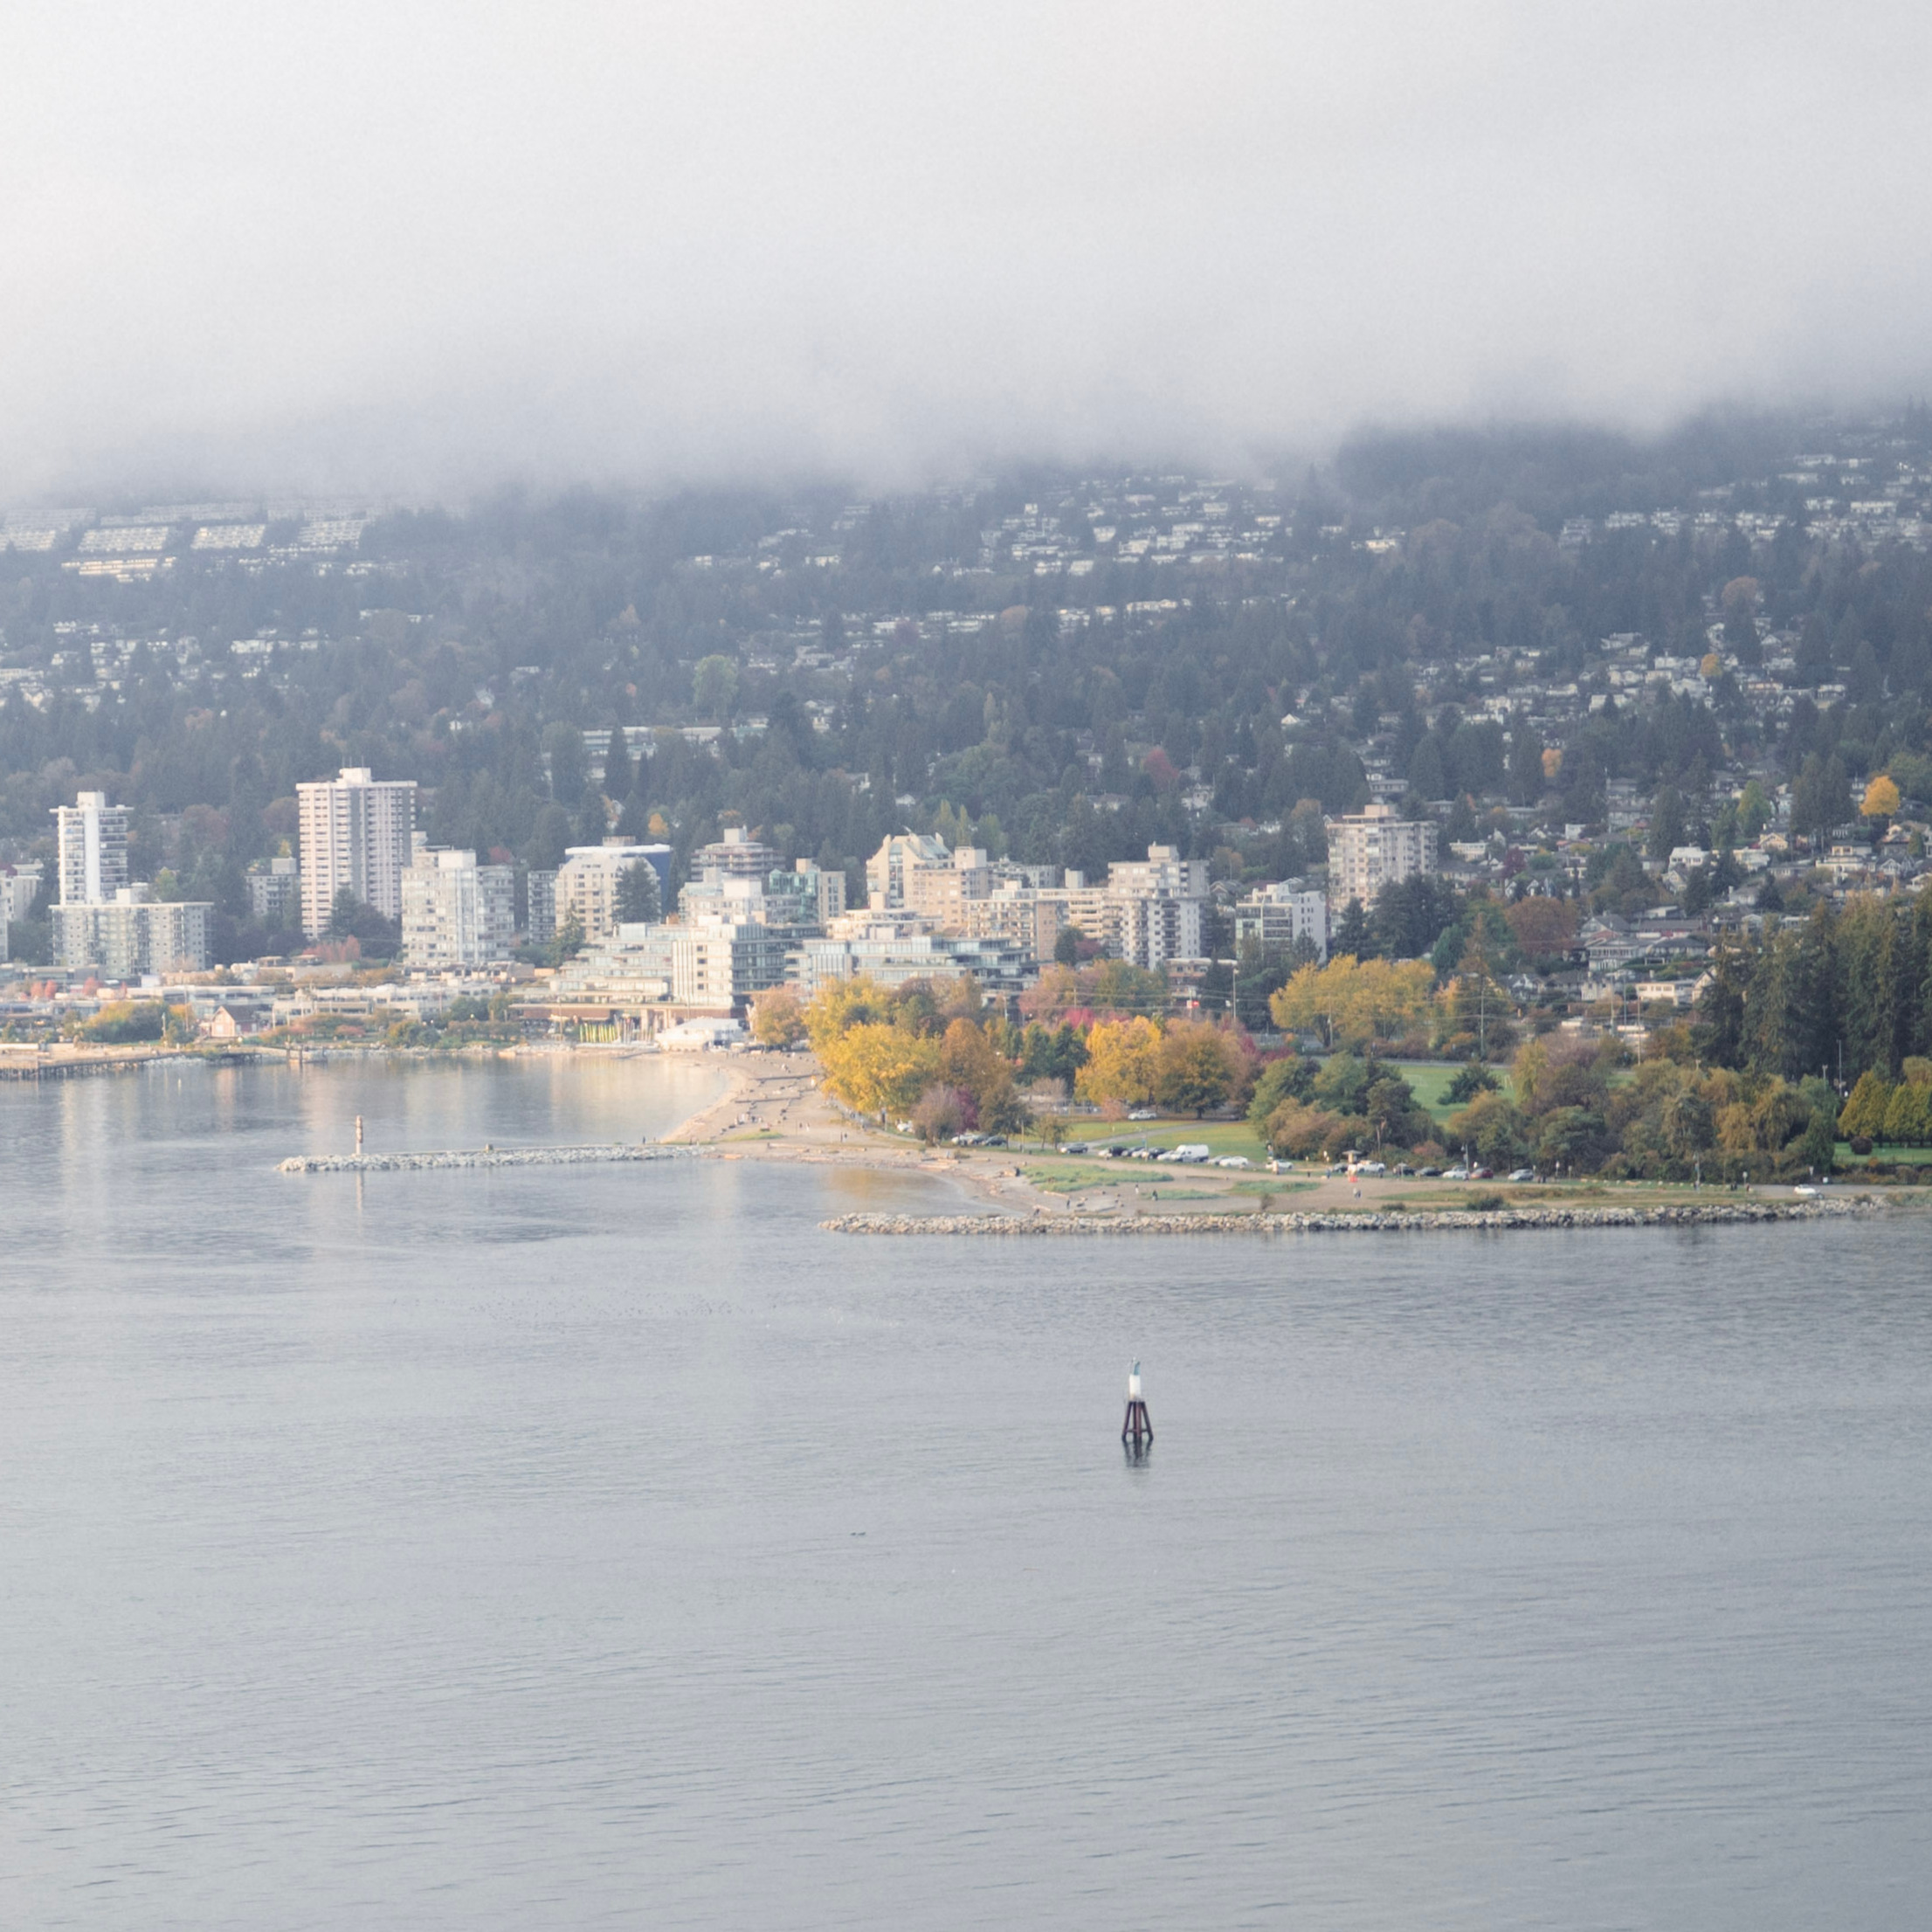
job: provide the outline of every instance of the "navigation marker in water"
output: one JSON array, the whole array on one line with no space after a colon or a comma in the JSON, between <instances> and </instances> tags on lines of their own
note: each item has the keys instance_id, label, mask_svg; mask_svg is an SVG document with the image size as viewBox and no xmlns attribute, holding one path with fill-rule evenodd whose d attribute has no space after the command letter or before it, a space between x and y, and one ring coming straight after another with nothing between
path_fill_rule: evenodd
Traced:
<instances>
[{"instance_id":1,"label":"navigation marker in water","mask_svg":"<svg viewBox=\"0 0 1932 1932\"><path fill-rule=\"evenodd\" d=\"M1121 1439L1137 1446L1145 1442L1151 1445L1153 1432L1147 1406L1142 1396L1140 1363L1137 1357L1133 1363L1128 1379L1127 1400Z\"/></svg>"}]
</instances>

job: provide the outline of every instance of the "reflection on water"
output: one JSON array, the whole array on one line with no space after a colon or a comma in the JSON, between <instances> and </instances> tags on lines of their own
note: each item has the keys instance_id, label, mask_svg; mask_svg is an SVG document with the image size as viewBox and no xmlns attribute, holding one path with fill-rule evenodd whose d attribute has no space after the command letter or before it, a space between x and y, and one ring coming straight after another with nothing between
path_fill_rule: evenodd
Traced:
<instances>
[{"instance_id":1,"label":"reflection on water","mask_svg":"<svg viewBox=\"0 0 1932 1932\"><path fill-rule=\"evenodd\" d=\"M716 1075L673 1062L158 1072L0 1094L0 1560L9 1667L0 1673L0 1917L33 1927L970 1925L1908 1926L1922 1916L1932 1790L1932 1337L1916 1225L1373 1240L839 1240L815 1225L835 1211L957 1205L935 1178L745 1163L294 1177L273 1171L284 1154L348 1147L461 1146L656 1135L713 1097ZM1144 1357L1160 1454L1120 1445L1121 1370Z\"/></svg>"}]
</instances>

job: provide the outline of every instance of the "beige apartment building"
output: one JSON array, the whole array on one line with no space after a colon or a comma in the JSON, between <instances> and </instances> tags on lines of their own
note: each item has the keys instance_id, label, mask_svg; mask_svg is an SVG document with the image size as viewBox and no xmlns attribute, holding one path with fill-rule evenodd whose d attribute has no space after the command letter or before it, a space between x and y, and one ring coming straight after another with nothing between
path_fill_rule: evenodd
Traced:
<instances>
[{"instance_id":1,"label":"beige apartment building","mask_svg":"<svg viewBox=\"0 0 1932 1932\"><path fill-rule=\"evenodd\" d=\"M873 912L896 910L908 906L912 877L920 867L942 867L950 863L950 852L944 840L935 835L902 833L887 835L866 865L867 907Z\"/></svg>"},{"instance_id":2,"label":"beige apartment building","mask_svg":"<svg viewBox=\"0 0 1932 1932\"><path fill-rule=\"evenodd\" d=\"M619 887L625 872L638 864L651 864L657 871L660 914L669 906L668 883L671 847L663 844L645 845L617 835L597 845L568 847L565 863L556 875L554 917L559 931L575 915L588 942L608 939L618 928Z\"/></svg>"},{"instance_id":3,"label":"beige apartment building","mask_svg":"<svg viewBox=\"0 0 1932 1932\"><path fill-rule=\"evenodd\" d=\"M1048 884L1053 871L992 860L985 851L969 847L950 852L942 839L923 835L889 836L868 863L869 917L912 921L938 934L1016 942L1034 960L1051 961L1062 928L1072 924L1113 956L1146 968L1204 956L1209 879L1206 861L1183 859L1176 846L1151 845L1145 859L1114 863L1106 883L1088 885L1079 873L1067 873L1064 883Z\"/></svg>"},{"instance_id":4,"label":"beige apartment building","mask_svg":"<svg viewBox=\"0 0 1932 1932\"><path fill-rule=\"evenodd\" d=\"M1328 905L1338 914L1354 900L1370 908L1383 886L1438 871L1438 827L1433 820L1404 821L1391 805L1373 802L1361 813L1328 820Z\"/></svg>"}]
</instances>

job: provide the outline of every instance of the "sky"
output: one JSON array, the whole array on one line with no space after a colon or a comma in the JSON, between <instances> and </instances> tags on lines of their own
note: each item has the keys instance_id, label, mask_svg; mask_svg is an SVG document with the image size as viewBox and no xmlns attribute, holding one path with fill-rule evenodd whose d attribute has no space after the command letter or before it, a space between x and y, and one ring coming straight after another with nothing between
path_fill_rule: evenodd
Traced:
<instances>
[{"instance_id":1,"label":"sky","mask_svg":"<svg viewBox=\"0 0 1932 1932\"><path fill-rule=\"evenodd\" d=\"M918 5L720 0L682 5L332 1L329 5L22 3L10 10L0 84L0 502L108 490L471 492L500 481L659 484L828 472L890 487L1021 459L1263 466L1362 426L1567 417L1653 430L1705 406L1864 405L1932 389L1932 178L1922 130L1932 70L1932 17L1910 6L1383 0Z\"/></svg>"}]
</instances>

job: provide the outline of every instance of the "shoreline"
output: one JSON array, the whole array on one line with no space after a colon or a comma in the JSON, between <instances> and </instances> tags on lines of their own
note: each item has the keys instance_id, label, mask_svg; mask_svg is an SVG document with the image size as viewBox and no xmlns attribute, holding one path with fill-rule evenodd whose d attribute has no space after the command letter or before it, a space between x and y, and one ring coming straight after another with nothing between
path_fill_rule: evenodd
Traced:
<instances>
[{"instance_id":1,"label":"shoreline","mask_svg":"<svg viewBox=\"0 0 1932 1932\"><path fill-rule=\"evenodd\" d=\"M833 1214L818 1223L823 1232L837 1234L1094 1238L1200 1234L1265 1236L1352 1232L1495 1232L1812 1223L1877 1213L1887 1206L1923 1205L1918 1190L1893 1200L1860 1190L1811 1199L1791 1192L1699 1190L1691 1183L1591 1183L1585 1198L1515 1199L1492 1209L1460 1205L1455 1183L1420 1183L1412 1179L1351 1183L1326 1176L1295 1176L1245 1194L1235 1177L1166 1169L1091 1174L1078 1157L1041 1150L928 1149L856 1121L825 1099L818 1062L804 1056L778 1067L762 1054L754 1062L730 1055L728 1092L666 1139L714 1158L841 1166L873 1173L915 1174L949 1182L978 1204L960 1212ZM1212 1186L1191 1209L1163 1205L1159 1195L1180 1186ZM1293 1208L1273 1203L1283 1193L1303 1195ZM1243 1176L1251 1190L1262 1176Z\"/></svg>"},{"instance_id":2,"label":"shoreline","mask_svg":"<svg viewBox=\"0 0 1932 1932\"><path fill-rule=\"evenodd\" d=\"M1427 1212L1242 1213L1139 1216L1131 1218L1018 1216L993 1212L975 1216L897 1216L859 1214L833 1217L818 1224L824 1232L859 1236L986 1236L1012 1238L1101 1238L1218 1235L1280 1236L1329 1233L1545 1231L1596 1228L1655 1228L1815 1221L1881 1212L1883 1204L1863 1196L1836 1202L1753 1201L1749 1203L1588 1208L1446 1209Z\"/></svg>"},{"instance_id":3,"label":"shoreline","mask_svg":"<svg viewBox=\"0 0 1932 1932\"><path fill-rule=\"evenodd\" d=\"M649 1142L374 1152L362 1156L293 1155L275 1165L286 1173L343 1173L619 1163L689 1157L832 1167L944 1180L978 1204L954 1213L831 1215L817 1224L821 1232L843 1235L1103 1238L1245 1234L1251 1237L1355 1232L1502 1232L1812 1223L1928 1204L1922 1190L1894 1183L1874 1194L1853 1179L1828 1197L1796 1197L1787 1190L1715 1197L1687 1183L1591 1183L1584 1199L1516 1199L1483 1209L1459 1204L1456 1183L1424 1185L1412 1179L1356 1183L1301 1172L1256 1190L1257 1174L1225 1178L1196 1169L1092 1171L1054 1149L928 1148L853 1117L825 1096L815 1056L704 1050L675 1057L722 1075L723 1091L692 1114ZM221 1064L283 1061L281 1052L204 1046L65 1056L60 1073L128 1072L184 1058ZM507 1047L473 1043L453 1052L365 1045L326 1053L328 1059L424 1060L456 1058L613 1057L606 1052L531 1044ZM1182 1197L1197 1206L1162 1204L1161 1192L1208 1187ZM1276 1204L1282 1193L1303 1196L1293 1208Z\"/></svg>"}]
</instances>

